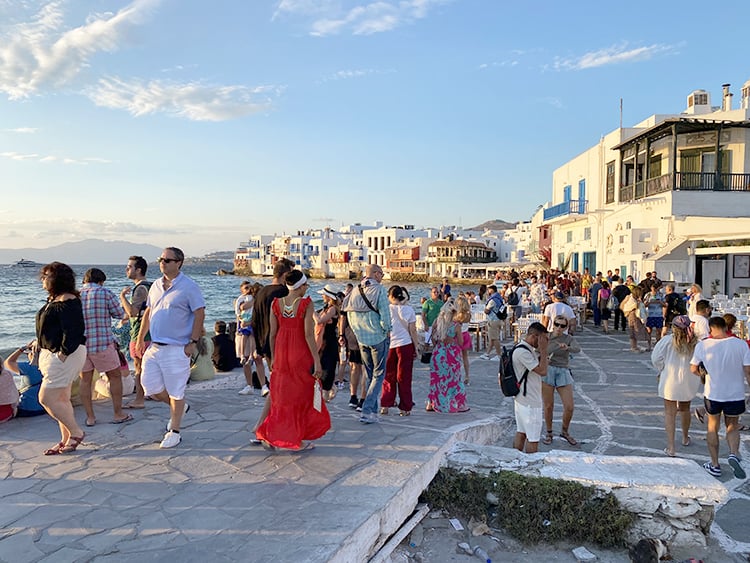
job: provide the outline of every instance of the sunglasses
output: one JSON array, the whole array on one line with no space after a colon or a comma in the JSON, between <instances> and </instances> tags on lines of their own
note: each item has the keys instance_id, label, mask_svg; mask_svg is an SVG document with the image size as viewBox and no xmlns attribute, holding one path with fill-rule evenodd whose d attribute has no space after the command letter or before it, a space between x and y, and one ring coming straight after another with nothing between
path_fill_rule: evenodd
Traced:
<instances>
[{"instance_id":1,"label":"sunglasses","mask_svg":"<svg viewBox=\"0 0 750 563\"><path fill-rule=\"evenodd\" d=\"M156 260L160 263L164 263L181 262L178 259L166 258L161 257Z\"/></svg>"},{"instance_id":2,"label":"sunglasses","mask_svg":"<svg viewBox=\"0 0 750 563\"><path fill-rule=\"evenodd\" d=\"M554 323L554 326L557 327L565 328L569 325L566 324Z\"/></svg>"}]
</instances>

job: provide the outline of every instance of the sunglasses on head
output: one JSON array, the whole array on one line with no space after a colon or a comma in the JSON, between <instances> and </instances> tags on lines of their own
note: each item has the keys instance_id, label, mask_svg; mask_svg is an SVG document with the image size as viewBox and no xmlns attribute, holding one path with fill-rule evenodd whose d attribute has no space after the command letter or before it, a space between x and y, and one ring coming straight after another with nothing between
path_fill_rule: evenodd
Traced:
<instances>
[{"instance_id":1,"label":"sunglasses on head","mask_svg":"<svg viewBox=\"0 0 750 563\"><path fill-rule=\"evenodd\" d=\"M555 322L554 325L556 327L566 328L568 326L566 322L566 324L563 324Z\"/></svg>"}]
</instances>

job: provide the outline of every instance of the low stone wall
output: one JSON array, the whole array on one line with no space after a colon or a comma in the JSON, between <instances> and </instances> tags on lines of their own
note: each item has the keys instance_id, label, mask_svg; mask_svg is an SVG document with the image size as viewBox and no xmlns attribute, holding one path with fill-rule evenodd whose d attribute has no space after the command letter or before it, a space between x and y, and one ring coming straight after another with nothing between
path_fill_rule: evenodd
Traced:
<instances>
[{"instance_id":1,"label":"low stone wall","mask_svg":"<svg viewBox=\"0 0 750 563\"><path fill-rule=\"evenodd\" d=\"M675 546L704 546L714 516L715 506L726 501L729 493L722 483L710 476L695 462L677 458L654 458L634 456L602 456L578 452L556 451L525 454L513 449L460 442L456 444L446 458L445 466L461 471L471 471L482 474L503 470L514 471L529 476L536 476L575 481L614 494L625 508L636 515L637 519L629 534L629 539L634 543L643 538L657 538Z\"/></svg>"}]
</instances>

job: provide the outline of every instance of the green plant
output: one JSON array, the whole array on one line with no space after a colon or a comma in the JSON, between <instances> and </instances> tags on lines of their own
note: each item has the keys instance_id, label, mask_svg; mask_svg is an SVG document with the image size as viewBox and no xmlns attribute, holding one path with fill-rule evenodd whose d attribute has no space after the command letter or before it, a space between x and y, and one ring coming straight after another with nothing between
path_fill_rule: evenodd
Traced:
<instances>
[{"instance_id":1,"label":"green plant","mask_svg":"<svg viewBox=\"0 0 750 563\"><path fill-rule=\"evenodd\" d=\"M634 516L622 508L614 495L570 481L524 476L511 471L503 471L482 475L470 472L464 473L449 469L441 469L422 496L422 500L437 508L441 508L464 516L484 519L491 525L503 529L524 543L567 541L576 542L591 542L604 547L624 546L626 533L634 521ZM488 491L492 493L499 499L499 506L490 506L486 499Z\"/></svg>"}]
</instances>

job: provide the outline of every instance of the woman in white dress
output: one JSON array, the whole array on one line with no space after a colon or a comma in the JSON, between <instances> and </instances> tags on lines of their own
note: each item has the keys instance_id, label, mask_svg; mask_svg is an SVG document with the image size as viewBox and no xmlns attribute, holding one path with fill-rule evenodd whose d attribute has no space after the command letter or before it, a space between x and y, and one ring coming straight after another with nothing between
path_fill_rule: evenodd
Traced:
<instances>
[{"instance_id":1,"label":"woman in white dress","mask_svg":"<svg viewBox=\"0 0 750 563\"><path fill-rule=\"evenodd\" d=\"M695 397L700 385L700 378L691 372L690 362L697 340L692 331L690 319L684 315L679 315L672 320L672 332L660 340L656 345L651 356L652 363L658 372L658 395L664 399L665 421L665 429L667 437L667 446L663 451L670 457L675 457L675 446L676 414L680 413L683 446L690 446L689 430L691 419L690 402Z\"/></svg>"}]
</instances>

